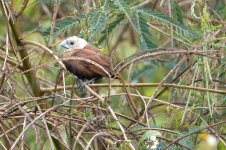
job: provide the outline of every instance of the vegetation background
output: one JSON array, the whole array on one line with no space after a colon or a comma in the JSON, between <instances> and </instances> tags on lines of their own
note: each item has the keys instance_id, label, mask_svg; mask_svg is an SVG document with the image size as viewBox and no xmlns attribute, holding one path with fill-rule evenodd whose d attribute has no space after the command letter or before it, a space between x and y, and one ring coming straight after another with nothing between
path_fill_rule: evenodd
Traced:
<instances>
[{"instance_id":1,"label":"vegetation background","mask_svg":"<svg viewBox=\"0 0 226 150\"><path fill-rule=\"evenodd\" d=\"M0 149L22 149L26 150L43 149L158 149L189 149L221 150L226 149L226 96L225 60L226 2L221 0L89 0L0 0L0 65ZM88 92L84 94L80 89L75 88L74 79L64 68L60 61L63 53L62 49L57 45L62 39L74 35L81 37L98 47L107 55L112 58L112 66L124 80L125 85L116 80L104 79L86 87Z\"/></svg>"}]
</instances>

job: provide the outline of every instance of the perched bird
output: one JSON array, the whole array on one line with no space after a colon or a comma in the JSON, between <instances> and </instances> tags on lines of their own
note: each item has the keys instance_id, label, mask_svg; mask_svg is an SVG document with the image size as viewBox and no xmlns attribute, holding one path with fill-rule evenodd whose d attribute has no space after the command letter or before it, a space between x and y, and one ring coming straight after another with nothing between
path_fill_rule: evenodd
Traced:
<instances>
[{"instance_id":1,"label":"perched bird","mask_svg":"<svg viewBox=\"0 0 226 150\"><path fill-rule=\"evenodd\" d=\"M116 78L110 66L110 58L107 56L101 53L101 51L97 48L90 44L85 40L76 36L72 36L62 41L59 45L63 47L65 50L63 57L63 62L66 67L68 71L78 78L80 80L85 81L89 80L86 84L103 77L107 77Z\"/></svg>"},{"instance_id":2,"label":"perched bird","mask_svg":"<svg viewBox=\"0 0 226 150\"><path fill-rule=\"evenodd\" d=\"M63 47L65 50L63 57L63 62L69 72L70 72L75 76L76 76L80 83L79 84L77 83L78 86L83 88L84 91L84 85L87 84L91 83L93 81L103 77L109 77L117 79L124 85L124 89L127 94L127 97L129 101L129 103L134 110L135 112L135 106L132 101L131 98L130 94L126 88L125 89L125 84L122 78L117 74L115 74L110 65L110 58L107 56L101 53L101 51L97 48L90 44L85 40L76 36L72 36L62 41L59 45Z\"/></svg>"}]
</instances>

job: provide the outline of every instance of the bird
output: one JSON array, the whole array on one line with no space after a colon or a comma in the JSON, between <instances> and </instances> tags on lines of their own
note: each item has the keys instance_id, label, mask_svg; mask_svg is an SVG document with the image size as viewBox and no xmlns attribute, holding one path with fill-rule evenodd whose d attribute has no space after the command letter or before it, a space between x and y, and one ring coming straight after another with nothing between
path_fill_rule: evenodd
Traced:
<instances>
[{"instance_id":1,"label":"bird","mask_svg":"<svg viewBox=\"0 0 226 150\"><path fill-rule=\"evenodd\" d=\"M103 77L112 78L117 78L117 77L114 73L113 69L111 69L110 60L110 58L102 53L101 50L90 44L85 40L81 38L76 36L72 36L60 42L59 46L63 47L64 51L63 58L63 62L66 68L70 73L74 75L76 79L77 79L84 84L88 84L94 81Z\"/></svg>"},{"instance_id":2,"label":"bird","mask_svg":"<svg viewBox=\"0 0 226 150\"><path fill-rule=\"evenodd\" d=\"M135 107L134 103L133 105L132 99L130 94L126 88L124 81L120 75L115 73L110 64L110 58L102 53L101 50L90 44L85 40L81 38L76 36L72 36L60 42L59 46L63 47L64 48L63 61L62 61L69 72L73 74L77 82L77 86L82 88L84 94L84 92L86 93L85 85L86 85L93 82L94 81L103 77L118 79L123 85L123 88L127 94L127 98L132 109L133 108L136 112ZM89 60L91 61L86 61Z\"/></svg>"}]
</instances>

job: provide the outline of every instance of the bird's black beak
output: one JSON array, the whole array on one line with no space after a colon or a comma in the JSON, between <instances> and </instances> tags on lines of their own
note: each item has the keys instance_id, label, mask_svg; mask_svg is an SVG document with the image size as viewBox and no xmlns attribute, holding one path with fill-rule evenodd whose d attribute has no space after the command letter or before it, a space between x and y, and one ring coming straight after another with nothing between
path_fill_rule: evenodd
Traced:
<instances>
[{"instance_id":1,"label":"bird's black beak","mask_svg":"<svg viewBox=\"0 0 226 150\"><path fill-rule=\"evenodd\" d=\"M66 49L69 49L69 46L67 40L64 40L58 45L61 46Z\"/></svg>"}]
</instances>

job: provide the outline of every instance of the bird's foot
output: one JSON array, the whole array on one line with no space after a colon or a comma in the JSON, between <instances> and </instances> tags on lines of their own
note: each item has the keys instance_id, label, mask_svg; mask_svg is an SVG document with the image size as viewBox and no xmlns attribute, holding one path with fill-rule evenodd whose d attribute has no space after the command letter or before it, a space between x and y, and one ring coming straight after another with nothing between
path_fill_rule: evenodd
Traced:
<instances>
[{"instance_id":1,"label":"bird's foot","mask_svg":"<svg viewBox=\"0 0 226 150\"><path fill-rule=\"evenodd\" d=\"M84 87L87 85L94 82L96 79L97 78L94 78L90 80L86 80L84 81L80 79L76 79L76 87L82 89L82 93L86 93L87 91L88 90Z\"/></svg>"},{"instance_id":2,"label":"bird's foot","mask_svg":"<svg viewBox=\"0 0 226 150\"><path fill-rule=\"evenodd\" d=\"M74 76L75 84L75 88L79 88L82 87L83 83L83 80L80 79L76 76Z\"/></svg>"},{"instance_id":3,"label":"bird's foot","mask_svg":"<svg viewBox=\"0 0 226 150\"><path fill-rule=\"evenodd\" d=\"M97 78L92 78L94 79L84 81L82 84L83 86L84 84L84 86L94 82L96 79Z\"/></svg>"},{"instance_id":4,"label":"bird's foot","mask_svg":"<svg viewBox=\"0 0 226 150\"><path fill-rule=\"evenodd\" d=\"M82 86L83 82L81 79L76 79L75 83L77 88L80 88Z\"/></svg>"}]
</instances>

